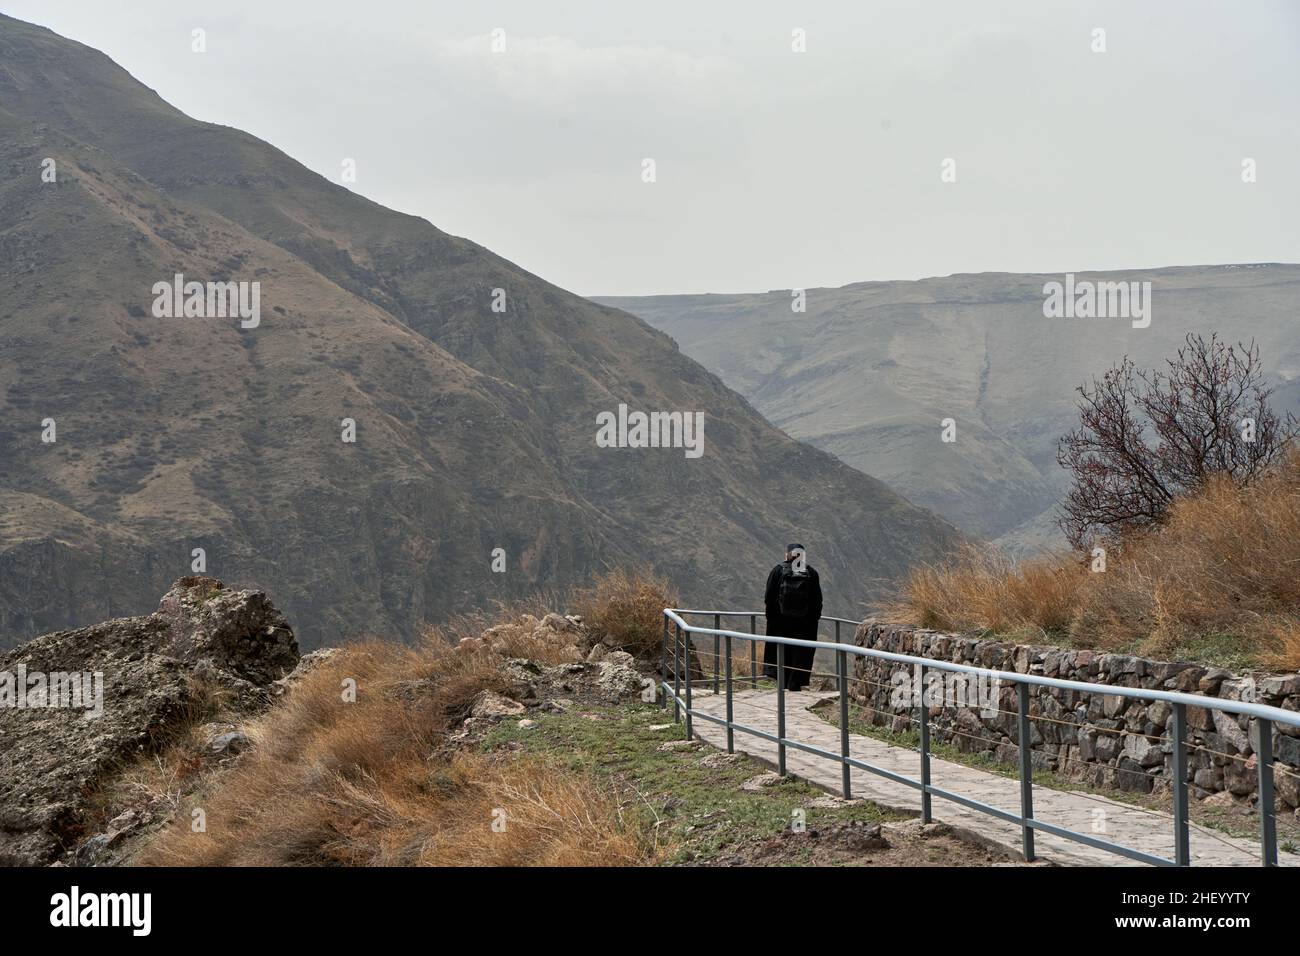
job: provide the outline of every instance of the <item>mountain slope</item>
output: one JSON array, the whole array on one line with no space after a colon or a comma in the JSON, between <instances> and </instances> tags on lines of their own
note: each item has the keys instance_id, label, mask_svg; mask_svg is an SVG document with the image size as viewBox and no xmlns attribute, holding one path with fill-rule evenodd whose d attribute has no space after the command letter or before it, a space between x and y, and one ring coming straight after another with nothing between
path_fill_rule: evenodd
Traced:
<instances>
[{"instance_id":1,"label":"mountain slope","mask_svg":"<svg viewBox=\"0 0 1300 956\"><path fill-rule=\"evenodd\" d=\"M792 441L660 333L636 318L564 292L480 247L332 185L263 141L182 115L95 50L0 15L0 166L10 172L0 184L0 643L84 621L140 611L205 548L209 575L266 589L286 611L306 648L361 633L409 637L423 624L492 599L570 585L611 564L646 563L671 577L691 599L751 607L770 565L791 535L803 536L828 586L828 608L849 613L915 560L934 558L958 539L952 527L826 454ZM704 412L705 453L693 460L678 449L600 448L595 443L596 416L624 403L636 409ZM248 330L229 318L154 318L152 286L179 273L191 280L260 282L261 325ZM41 442L42 420L56 420L57 442ZM357 442L341 441L343 418L356 420ZM58 182L40 180L45 158L57 162ZM491 571L492 549L505 549L506 572ZM496 289L504 290L507 312L492 311Z\"/></svg>"},{"instance_id":2,"label":"mountain slope","mask_svg":"<svg viewBox=\"0 0 1300 956\"><path fill-rule=\"evenodd\" d=\"M1080 281L1151 281L1153 312L1149 328L1134 328L1127 319L1044 318L1043 283L1063 280L1063 275L980 274L807 290L807 314L792 314L789 291L748 294L607 298L599 301L630 310L676 338L685 350L750 399L765 416L792 435L831 452L951 520L965 532L999 540L1016 551L1058 542L1052 517L1066 480L1055 460L1056 441L1077 422L1075 389L1129 354L1140 366L1155 367L1174 354L1187 332L1218 332L1231 341L1256 339L1266 369L1279 382L1278 407L1291 407L1297 400L1293 379L1300 375L1300 339L1295 330L1295 307L1300 298L1300 265L1208 266L1076 275ZM941 441L941 421L955 419L957 441Z\"/></svg>"}]
</instances>

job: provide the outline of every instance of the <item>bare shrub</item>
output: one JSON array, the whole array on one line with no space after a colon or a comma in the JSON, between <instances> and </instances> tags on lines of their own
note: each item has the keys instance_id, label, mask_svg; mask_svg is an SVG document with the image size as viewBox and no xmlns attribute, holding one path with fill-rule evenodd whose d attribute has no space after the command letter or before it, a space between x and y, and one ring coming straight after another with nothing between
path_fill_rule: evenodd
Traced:
<instances>
[{"instance_id":1,"label":"bare shrub","mask_svg":"<svg viewBox=\"0 0 1300 956\"><path fill-rule=\"evenodd\" d=\"M1073 546L1086 549L1095 535L1116 539L1161 522L1177 497L1200 489L1215 476L1245 488L1262 476L1300 432L1300 426L1290 414L1283 420L1267 404L1272 390L1265 385L1256 345L1233 345L1191 334L1165 370L1139 371L1128 358L1088 386L1079 387L1080 426L1061 440L1057 462L1071 474L1072 484L1065 500L1060 525Z\"/></svg>"}]
</instances>

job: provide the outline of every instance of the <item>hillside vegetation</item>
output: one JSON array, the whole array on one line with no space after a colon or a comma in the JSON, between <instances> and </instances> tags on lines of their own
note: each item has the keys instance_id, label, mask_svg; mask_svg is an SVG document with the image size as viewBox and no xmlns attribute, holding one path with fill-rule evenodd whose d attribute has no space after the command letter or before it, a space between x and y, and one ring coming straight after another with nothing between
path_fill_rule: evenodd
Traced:
<instances>
[{"instance_id":1,"label":"hillside vegetation","mask_svg":"<svg viewBox=\"0 0 1300 956\"><path fill-rule=\"evenodd\" d=\"M1175 501L1161 525L1108 546L1104 573L1092 570L1093 560L1061 554L1014 562L990 548L966 548L956 559L915 569L889 612L911 622L946 630L978 630L1105 649L1202 660L1226 665L1300 669L1300 453L1294 451L1257 484L1241 490L1225 479L1214 480L1200 490Z\"/></svg>"},{"instance_id":2,"label":"hillside vegetation","mask_svg":"<svg viewBox=\"0 0 1300 956\"><path fill-rule=\"evenodd\" d=\"M843 801L793 777L781 778L751 757L720 753L684 736L684 727L656 705L646 702L636 654L657 659L660 612L677 598L661 579L616 571L568 598L594 622L518 604L458 619L412 648L374 640L317 654L317 661L262 718L244 727L249 749L218 767L196 760L185 740L128 770L101 799L106 816L124 811L119 802L161 792L174 804L169 823L143 836L119 862L171 866L610 866L680 864L988 865L1013 863L994 850L964 842L942 825L927 825L863 800ZM352 684L355 701L339 693Z\"/></svg>"}]
</instances>

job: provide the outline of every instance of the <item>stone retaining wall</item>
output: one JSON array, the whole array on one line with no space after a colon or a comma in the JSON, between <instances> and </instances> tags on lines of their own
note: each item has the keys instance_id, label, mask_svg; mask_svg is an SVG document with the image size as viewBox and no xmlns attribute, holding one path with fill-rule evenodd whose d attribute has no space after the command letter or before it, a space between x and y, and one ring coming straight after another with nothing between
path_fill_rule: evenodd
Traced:
<instances>
[{"instance_id":1,"label":"stone retaining wall","mask_svg":"<svg viewBox=\"0 0 1300 956\"><path fill-rule=\"evenodd\" d=\"M858 646L1000 670L1118 686L1179 691L1300 711L1300 674L1243 678L1221 668L1050 646L1018 645L866 620L854 635ZM1031 743L1034 765L1101 787L1148 793L1171 788L1173 705L1043 687L1030 688ZM997 687L949 674L942 678L929 677L927 701L932 739L1012 764L1018 759L1017 692L1014 684ZM1225 790L1240 798L1254 797L1257 789L1257 720L1197 707L1187 708L1191 795L1200 800ZM856 657L852 696L867 708L870 721L898 732L918 729L919 676L892 662ZM1300 728L1275 724L1273 744L1278 813L1300 807Z\"/></svg>"}]
</instances>

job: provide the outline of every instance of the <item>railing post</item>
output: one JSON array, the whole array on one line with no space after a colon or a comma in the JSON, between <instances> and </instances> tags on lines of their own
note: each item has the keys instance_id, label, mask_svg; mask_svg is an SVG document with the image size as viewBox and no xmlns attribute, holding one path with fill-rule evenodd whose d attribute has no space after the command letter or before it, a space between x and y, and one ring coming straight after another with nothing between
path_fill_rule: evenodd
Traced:
<instances>
[{"instance_id":1,"label":"railing post","mask_svg":"<svg viewBox=\"0 0 1300 956\"><path fill-rule=\"evenodd\" d=\"M1272 721L1266 718L1257 718L1258 740L1256 750L1258 769L1258 788L1262 863L1265 867L1278 865L1278 855L1276 833L1272 747Z\"/></svg>"},{"instance_id":2,"label":"railing post","mask_svg":"<svg viewBox=\"0 0 1300 956\"><path fill-rule=\"evenodd\" d=\"M1021 793L1022 847L1024 859L1028 862L1035 860L1033 830L1028 821L1033 819L1032 786L1032 756L1029 711L1029 685L1021 680L1017 683L1019 710L1018 718L1020 751L1019 762Z\"/></svg>"},{"instance_id":3,"label":"railing post","mask_svg":"<svg viewBox=\"0 0 1300 956\"><path fill-rule=\"evenodd\" d=\"M673 624L672 629L672 723L681 723L681 624Z\"/></svg>"},{"instance_id":4,"label":"railing post","mask_svg":"<svg viewBox=\"0 0 1300 956\"><path fill-rule=\"evenodd\" d=\"M1176 702L1173 706L1173 763L1174 789L1175 861L1178 866L1190 866L1189 800L1188 795L1188 762L1185 744L1187 731L1186 722L1186 705Z\"/></svg>"},{"instance_id":5,"label":"railing post","mask_svg":"<svg viewBox=\"0 0 1300 956\"><path fill-rule=\"evenodd\" d=\"M848 762L850 751L847 669L847 656L844 650L836 650L836 666L839 695L840 745L842 764L842 794L845 800L851 799L851 768Z\"/></svg>"},{"instance_id":6,"label":"railing post","mask_svg":"<svg viewBox=\"0 0 1300 956\"><path fill-rule=\"evenodd\" d=\"M728 635L725 639L725 672L727 739L727 753L734 753L733 702L732 669L732 638Z\"/></svg>"},{"instance_id":7,"label":"railing post","mask_svg":"<svg viewBox=\"0 0 1300 956\"><path fill-rule=\"evenodd\" d=\"M721 654L720 641L720 635L714 633L714 647L713 660L714 664L713 685L713 693L716 695L719 691L719 666ZM721 630L721 615L714 614L714 631Z\"/></svg>"},{"instance_id":8,"label":"railing post","mask_svg":"<svg viewBox=\"0 0 1300 956\"><path fill-rule=\"evenodd\" d=\"M931 778L929 718L925 692L926 684L926 666L919 664L921 693L919 727L920 733L922 812L922 823L932 823L932 802L929 790Z\"/></svg>"},{"instance_id":9,"label":"railing post","mask_svg":"<svg viewBox=\"0 0 1300 956\"><path fill-rule=\"evenodd\" d=\"M777 643L777 718L778 756L778 771L783 777L786 773L785 720L785 694L784 643Z\"/></svg>"},{"instance_id":10,"label":"railing post","mask_svg":"<svg viewBox=\"0 0 1300 956\"><path fill-rule=\"evenodd\" d=\"M757 688L756 648L757 642L754 640L749 641L750 651L751 677L751 687ZM750 615L751 635L756 635L756 615Z\"/></svg>"},{"instance_id":11,"label":"railing post","mask_svg":"<svg viewBox=\"0 0 1300 956\"><path fill-rule=\"evenodd\" d=\"M693 740L692 693L693 677L689 652L691 645L691 635L689 631L684 633L685 683L685 727L687 740Z\"/></svg>"},{"instance_id":12,"label":"railing post","mask_svg":"<svg viewBox=\"0 0 1300 956\"><path fill-rule=\"evenodd\" d=\"M665 688L667 681L667 650L669 619L665 612L663 619L663 627L661 643L660 668L660 681L657 693L662 695L662 708L667 709L667 696L665 692Z\"/></svg>"}]
</instances>

